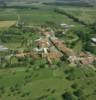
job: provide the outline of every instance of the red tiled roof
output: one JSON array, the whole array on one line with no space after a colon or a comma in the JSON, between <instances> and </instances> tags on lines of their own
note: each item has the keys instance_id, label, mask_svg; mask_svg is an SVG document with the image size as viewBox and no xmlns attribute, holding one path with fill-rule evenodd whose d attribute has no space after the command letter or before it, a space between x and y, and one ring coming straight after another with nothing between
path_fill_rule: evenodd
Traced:
<instances>
[{"instance_id":1,"label":"red tiled roof","mask_svg":"<svg viewBox=\"0 0 96 100\"><path fill-rule=\"evenodd\" d=\"M46 39L42 39L38 41L37 42L37 46L41 48L47 47L46 48L50 46L49 41Z\"/></svg>"}]
</instances>

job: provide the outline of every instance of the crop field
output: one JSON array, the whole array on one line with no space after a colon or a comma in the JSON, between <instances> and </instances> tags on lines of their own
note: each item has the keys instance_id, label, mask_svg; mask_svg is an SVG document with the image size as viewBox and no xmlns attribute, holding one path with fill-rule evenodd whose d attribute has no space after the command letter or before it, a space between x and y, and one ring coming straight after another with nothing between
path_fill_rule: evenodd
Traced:
<instances>
[{"instance_id":1,"label":"crop field","mask_svg":"<svg viewBox=\"0 0 96 100\"><path fill-rule=\"evenodd\" d=\"M39 8L41 9L14 9L16 8L12 9L13 8L5 9L0 9L0 21L9 21L18 20L18 15L20 18L20 20L27 24L43 24L49 21L49 22L53 22L58 24L62 23L73 24L78 24L72 20L65 15L57 14L59 13L54 12L54 7L51 8L50 6L46 8L44 7ZM72 7L66 7L64 8L60 8L63 9L68 13L83 21L88 24L91 24L95 22L96 20L96 12L95 8L82 8L78 7L80 8Z\"/></svg>"},{"instance_id":2,"label":"crop field","mask_svg":"<svg viewBox=\"0 0 96 100\"><path fill-rule=\"evenodd\" d=\"M43 9L39 10L41 9L37 10L25 9L1 9L0 12L0 20L3 21L18 20L18 16L20 16L20 20L28 24L43 24L49 21L52 22L59 24L63 23L74 24L78 24L72 21L72 20L65 16L57 13L52 10L52 9L48 11L49 10L41 10Z\"/></svg>"},{"instance_id":3,"label":"crop field","mask_svg":"<svg viewBox=\"0 0 96 100\"><path fill-rule=\"evenodd\" d=\"M80 20L83 21L88 24L92 24L92 23L96 22L96 8L77 8L71 7L73 8L68 7L70 8L61 8L64 10L68 13L74 16Z\"/></svg>"},{"instance_id":4,"label":"crop field","mask_svg":"<svg viewBox=\"0 0 96 100\"><path fill-rule=\"evenodd\" d=\"M17 21L0 21L0 28L7 28L17 23L15 22Z\"/></svg>"}]
</instances>

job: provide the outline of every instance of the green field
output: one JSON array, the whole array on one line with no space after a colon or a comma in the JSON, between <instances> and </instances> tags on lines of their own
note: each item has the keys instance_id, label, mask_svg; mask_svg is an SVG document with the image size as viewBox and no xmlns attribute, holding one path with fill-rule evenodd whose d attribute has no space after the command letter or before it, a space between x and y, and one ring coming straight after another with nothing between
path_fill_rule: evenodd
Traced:
<instances>
[{"instance_id":1,"label":"green field","mask_svg":"<svg viewBox=\"0 0 96 100\"><path fill-rule=\"evenodd\" d=\"M43 10L45 9L41 10L43 9L36 10L28 9L1 9L0 12L0 18L1 22L3 19L3 21L14 20L18 20L18 16L20 16L21 21L22 21L28 24L43 24L49 21L52 22L59 24L63 23L74 24L78 24L74 22L70 19L63 15L59 14L58 14L55 12L54 12L53 8L51 9L48 10L48 9Z\"/></svg>"},{"instance_id":2,"label":"green field","mask_svg":"<svg viewBox=\"0 0 96 100\"><path fill-rule=\"evenodd\" d=\"M91 8L81 7L82 8L76 7L78 8L74 7L70 8L71 7L67 8L69 7L65 8L67 7L64 8L62 7L63 10L70 14L74 16L80 20L83 21L88 24L92 24L92 23L96 22L96 8L94 7L95 8Z\"/></svg>"},{"instance_id":3,"label":"green field","mask_svg":"<svg viewBox=\"0 0 96 100\"><path fill-rule=\"evenodd\" d=\"M22 21L28 24L43 24L49 21L52 22L59 24L61 23L76 24L78 24L72 20L65 15L57 14L59 13L54 12L54 7L49 6L45 7L47 6L43 6L38 9L29 9L31 8L27 9L29 8L25 9L14 9L16 8L12 9L13 8L5 9L7 8L3 9L0 9L0 21L7 21L14 20L18 20L18 16L20 16L21 21ZM95 21L96 17L95 19L96 15L96 12L95 8L88 8L84 7L86 8L76 7L63 7L62 9L68 13L74 16L82 21L83 21L88 24L91 24L95 22L96 20Z\"/></svg>"},{"instance_id":4,"label":"green field","mask_svg":"<svg viewBox=\"0 0 96 100\"><path fill-rule=\"evenodd\" d=\"M10 69L10 68L6 70L7 69L0 70L0 100L6 100L7 97L7 100L17 100L18 97L18 100L55 100L62 100L62 93L63 95L65 91L71 91L71 92L73 95L74 99L71 100L78 100L75 98L81 98L78 96L74 96L74 92L79 89L81 89L82 93L80 95L82 98L82 100L95 100L96 96L96 87L95 89L96 83L95 84L96 78L96 74L92 69L88 68L74 68L68 66L68 65L64 65L60 68L47 68L36 70L31 69L33 68L14 68ZM77 84L76 89L72 88L72 84ZM66 77L70 76L70 78L69 79ZM72 74L72 78L71 76ZM3 91L3 93L1 92ZM2 89L3 87L3 90ZM92 98L94 99L91 99Z\"/></svg>"}]
</instances>

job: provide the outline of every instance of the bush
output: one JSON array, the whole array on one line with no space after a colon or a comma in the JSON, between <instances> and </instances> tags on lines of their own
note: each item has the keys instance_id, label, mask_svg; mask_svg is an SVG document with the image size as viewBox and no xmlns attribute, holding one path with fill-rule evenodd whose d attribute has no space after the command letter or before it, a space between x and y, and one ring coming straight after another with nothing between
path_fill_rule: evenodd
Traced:
<instances>
[{"instance_id":1,"label":"bush","mask_svg":"<svg viewBox=\"0 0 96 100\"><path fill-rule=\"evenodd\" d=\"M70 74L65 78L68 80L75 80L75 76Z\"/></svg>"},{"instance_id":2,"label":"bush","mask_svg":"<svg viewBox=\"0 0 96 100\"><path fill-rule=\"evenodd\" d=\"M84 96L82 96L77 99L79 100L86 100L88 99Z\"/></svg>"},{"instance_id":3,"label":"bush","mask_svg":"<svg viewBox=\"0 0 96 100\"><path fill-rule=\"evenodd\" d=\"M63 99L66 100L74 100L75 99L72 94L73 93L67 92L65 92L62 96Z\"/></svg>"},{"instance_id":4,"label":"bush","mask_svg":"<svg viewBox=\"0 0 96 100\"><path fill-rule=\"evenodd\" d=\"M75 91L74 94L75 96L79 97L83 96L83 91L80 89L79 89Z\"/></svg>"},{"instance_id":5,"label":"bush","mask_svg":"<svg viewBox=\"0 0 96 100\"><path fill-rule=\"evenodd\" d=\"M74 83L70 86L74 89L77 89L78 85L79 84Z\"/></svg>"}]
</instances>

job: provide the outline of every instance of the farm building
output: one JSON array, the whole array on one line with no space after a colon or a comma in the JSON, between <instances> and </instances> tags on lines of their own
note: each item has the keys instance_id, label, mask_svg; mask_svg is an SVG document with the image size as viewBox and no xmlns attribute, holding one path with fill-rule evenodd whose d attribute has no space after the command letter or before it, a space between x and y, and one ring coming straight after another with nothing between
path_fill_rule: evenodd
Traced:
<instances>
[{"instance_id":1,"label":"farm building","mask_svg":"<svg viewBox=\"0 0 96 100\"><path fill-rule=\"evenodd\" d=\"M60 27L67 29L73 27L74 27L74 25L70 25L63 23L59 25L62 26Z\"/></svg>"},{"instance_id":2,"label":"farm building","mask_svg":"<svg viewBox=\"0 0 96 100\"><path fill-rule=\"evenodd\" d=\"M4 45L0 45L0 51L4 51L8 50L8 48L3 46Z\"/></svg>"},{"instance_id":3,"label":"farm building","mask_svg":"<svg viewBox=\"0 0 96 100\"><path fill-rule=\"evenodd\" d=\"M96 59L96 57L95 56L91 54L86 52L87 53L82 52L81 51L80 56L69 56L68 61L72 64L79 64L77 63L85 65L92 64Z\"/></svg>"}]
</instances>

